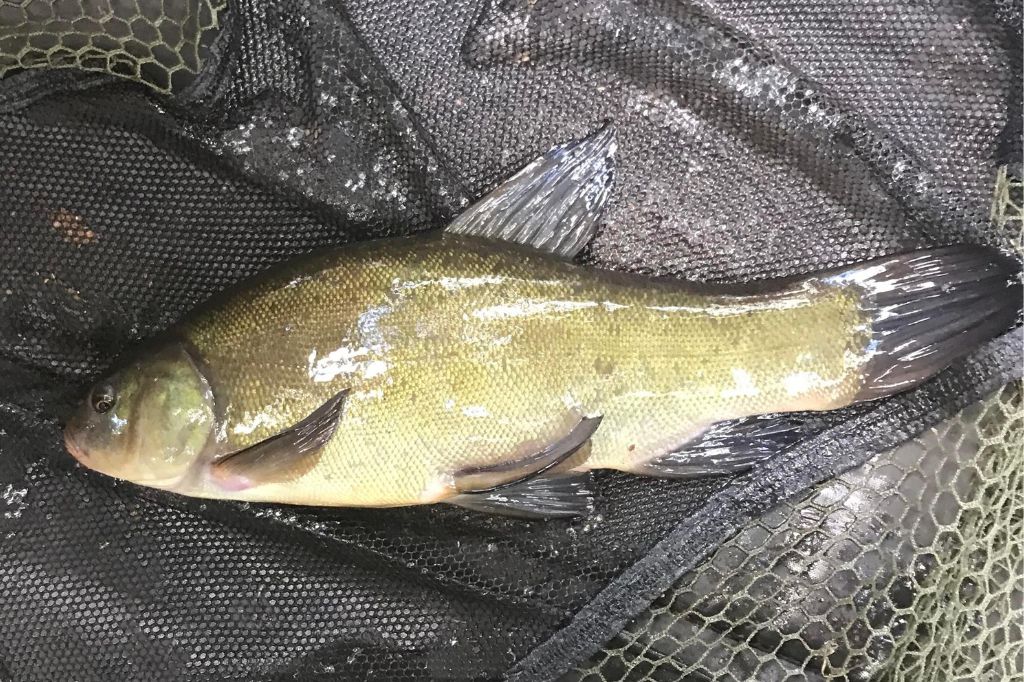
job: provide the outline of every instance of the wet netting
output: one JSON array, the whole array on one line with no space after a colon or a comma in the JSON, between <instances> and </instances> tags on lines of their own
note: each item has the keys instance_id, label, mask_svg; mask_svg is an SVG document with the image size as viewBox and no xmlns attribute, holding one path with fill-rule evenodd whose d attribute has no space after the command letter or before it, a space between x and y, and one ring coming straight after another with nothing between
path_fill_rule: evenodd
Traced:
<instances>
[{"instance_id":1,"label":"wet netting","mask_svg":"<svg viewBox=\"0 0 1024 682\"><path fill-rule=\"evenodd\" d=\"M720 547L706 563L685 576L606 645L606 650L563 680L750 680L754 679L949 680L1012 680L1024 675L1021 609L1024 587L1021 571L1024 553L1024 413L1019 382L1007 386L902 445L875 456L865 464L816 487L801 500L783 504L752 521Z\"/></svg>"},{"instance_id":2,"label":"wet netting","mask_svg":"<svg viewBox=\"0 0 1024 682\"><path fill-rule=\"evenodd\" d=\"M507 1L313 0L0 0L0 672L0 680L748 680L1001 680L1021 677L1022 470L1021 331L1009 332L910 394L821 417L804 440L746 475L686 482L600 474L595 513L574 521L517 521L444 506L397 510L319 509L190 500L83 471L63 450L59 426L76 400L121 350L160 331L228 284L316 247L440 228L472 200L543 151L612 119L618 132L617 183L598 236L583 256L592 265L713 282L740 281L807 272L917 247L969 242L1021 251L1021 8L1019 2L968 0L511 0Z\"/></svg>"}]
</instances>

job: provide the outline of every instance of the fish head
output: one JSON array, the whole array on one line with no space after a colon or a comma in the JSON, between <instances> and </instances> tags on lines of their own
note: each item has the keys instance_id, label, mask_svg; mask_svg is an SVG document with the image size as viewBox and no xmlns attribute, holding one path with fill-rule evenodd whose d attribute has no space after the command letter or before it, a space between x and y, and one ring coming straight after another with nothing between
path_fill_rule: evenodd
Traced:
<instances>
[{"instance_id":1,"label":"fish head","mask_svg":"<svg viewBox=\"0 0 1024 682\"><path fill-rule=\"evenodd\" d=\"M191 353L180 343L172 343L126 364L94 385L86 398L69 419L64 431L65 444L70 454L86 467L111 476L154 487L169 487L184 477L212 440L215 427L214 397L209 382Z\"/></svg>"}]
</instances>

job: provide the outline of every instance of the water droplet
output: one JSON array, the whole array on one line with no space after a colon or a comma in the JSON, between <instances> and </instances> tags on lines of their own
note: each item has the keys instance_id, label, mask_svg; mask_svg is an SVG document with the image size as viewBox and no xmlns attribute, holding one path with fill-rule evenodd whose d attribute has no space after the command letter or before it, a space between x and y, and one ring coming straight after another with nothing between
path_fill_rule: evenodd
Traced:
<instances>
[{"instance_id":1,"label":"water droplet","mask_svg":"<svg viewBox=\"0 0 1024 682\"><path fill-rule=\"evenodd\" d=\"M26 499L28 490L16 488L12 484L8 484L0 495L0 499L5 503L4 517L9 519L20 518L22 513L28 506Z\"/></svg>"},{"instance_id":2,"label":"water droplet","mask_svg":"<svg viewBox=\"0 0 1024 682\"><path fill-rule=\"evenodd\" d=\"M298 127L293 127L288 129L287 134L287 140L290 147L297 150L300 146L302 141L305 136L305 131Z\"/></svg>"}]
</instances>

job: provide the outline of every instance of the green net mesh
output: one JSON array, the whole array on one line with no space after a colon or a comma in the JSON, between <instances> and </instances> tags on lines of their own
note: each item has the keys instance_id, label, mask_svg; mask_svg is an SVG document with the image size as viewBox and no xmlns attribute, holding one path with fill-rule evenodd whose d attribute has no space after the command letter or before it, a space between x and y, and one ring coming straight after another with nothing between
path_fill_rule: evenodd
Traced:
<instances>
[{"instance_id":1,"label":"green net mesh","mask_svg":"<svg viewBox=\"0 0 1024 682\"><path fill-rule=\"evenodd\" d=\"M1020 384L1013 384L896 449L879 454L863 466L821 486L799 502L782 505L750 525L717 550L707 563L684 577L585 666L567 679L588 681L709 679L718 680L845 679L856 680L1010 680L1024 675L1021 633L1022 565L1024 558L1024 421Z\"/></svg>"},{"instance_id":2,"label":"green net mesh","mask_svg":"<svg viewBox=\"0 0 1024 682\"><path fill-rule=\"evenodd\" d=\"M0 0L0 77L15 69L46 67L72 67L116 75L144 82L162 93L186 87L200 68L210 39L218 25L218 18L227 0Z\"/></svg>"},{"instance_id":3,"label":"green net mesh","mask_svg":"<svg viewBox=\"0 0 1024 682\"><path fill-rule=\"evenodd\" d=\"M1022 231L1024 231L1024 181L1019 177L1013 177L1008 171L1008 167L1004 166L999 169L997 174L993 199L991 217L993 224L999 227L1009 238L1015 249L1020 253L1024 253L1024 244L1022 244Z\"/></svg>"}]
</instances>

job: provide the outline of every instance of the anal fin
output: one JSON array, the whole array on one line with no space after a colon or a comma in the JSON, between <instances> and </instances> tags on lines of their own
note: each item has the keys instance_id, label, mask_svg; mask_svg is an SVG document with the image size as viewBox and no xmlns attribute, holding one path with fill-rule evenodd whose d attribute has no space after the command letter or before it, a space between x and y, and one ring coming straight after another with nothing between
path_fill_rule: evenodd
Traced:
<instances>
[{"instance_id":1,"label":"anal fin","mask_svg":"<svg viewBox=\"0 0 1024 682\"><path fill-rule=\"evenodd\" d=\"M594 507L594 497L590 485L591 477L589 473L537 477L493 492L474 494L462 494L449 499L446 503L477 511L527 519L566 518L580 516L590 513Z\"/></svg>"},{"instance_id":2,"label":"anal fin","mask_svg":"<svg viewBox=\"0 0 1024 682\"><path fill-rule=\"evenodd\" d=\"M671 478L693 478L738 473L748 469L758 462L783 451L798 442L807 431L807 422L791 415L765 415L715 423L696 438L674 451L633 467L633 473L654 477Z\"/></svg>"}]
</instances>

